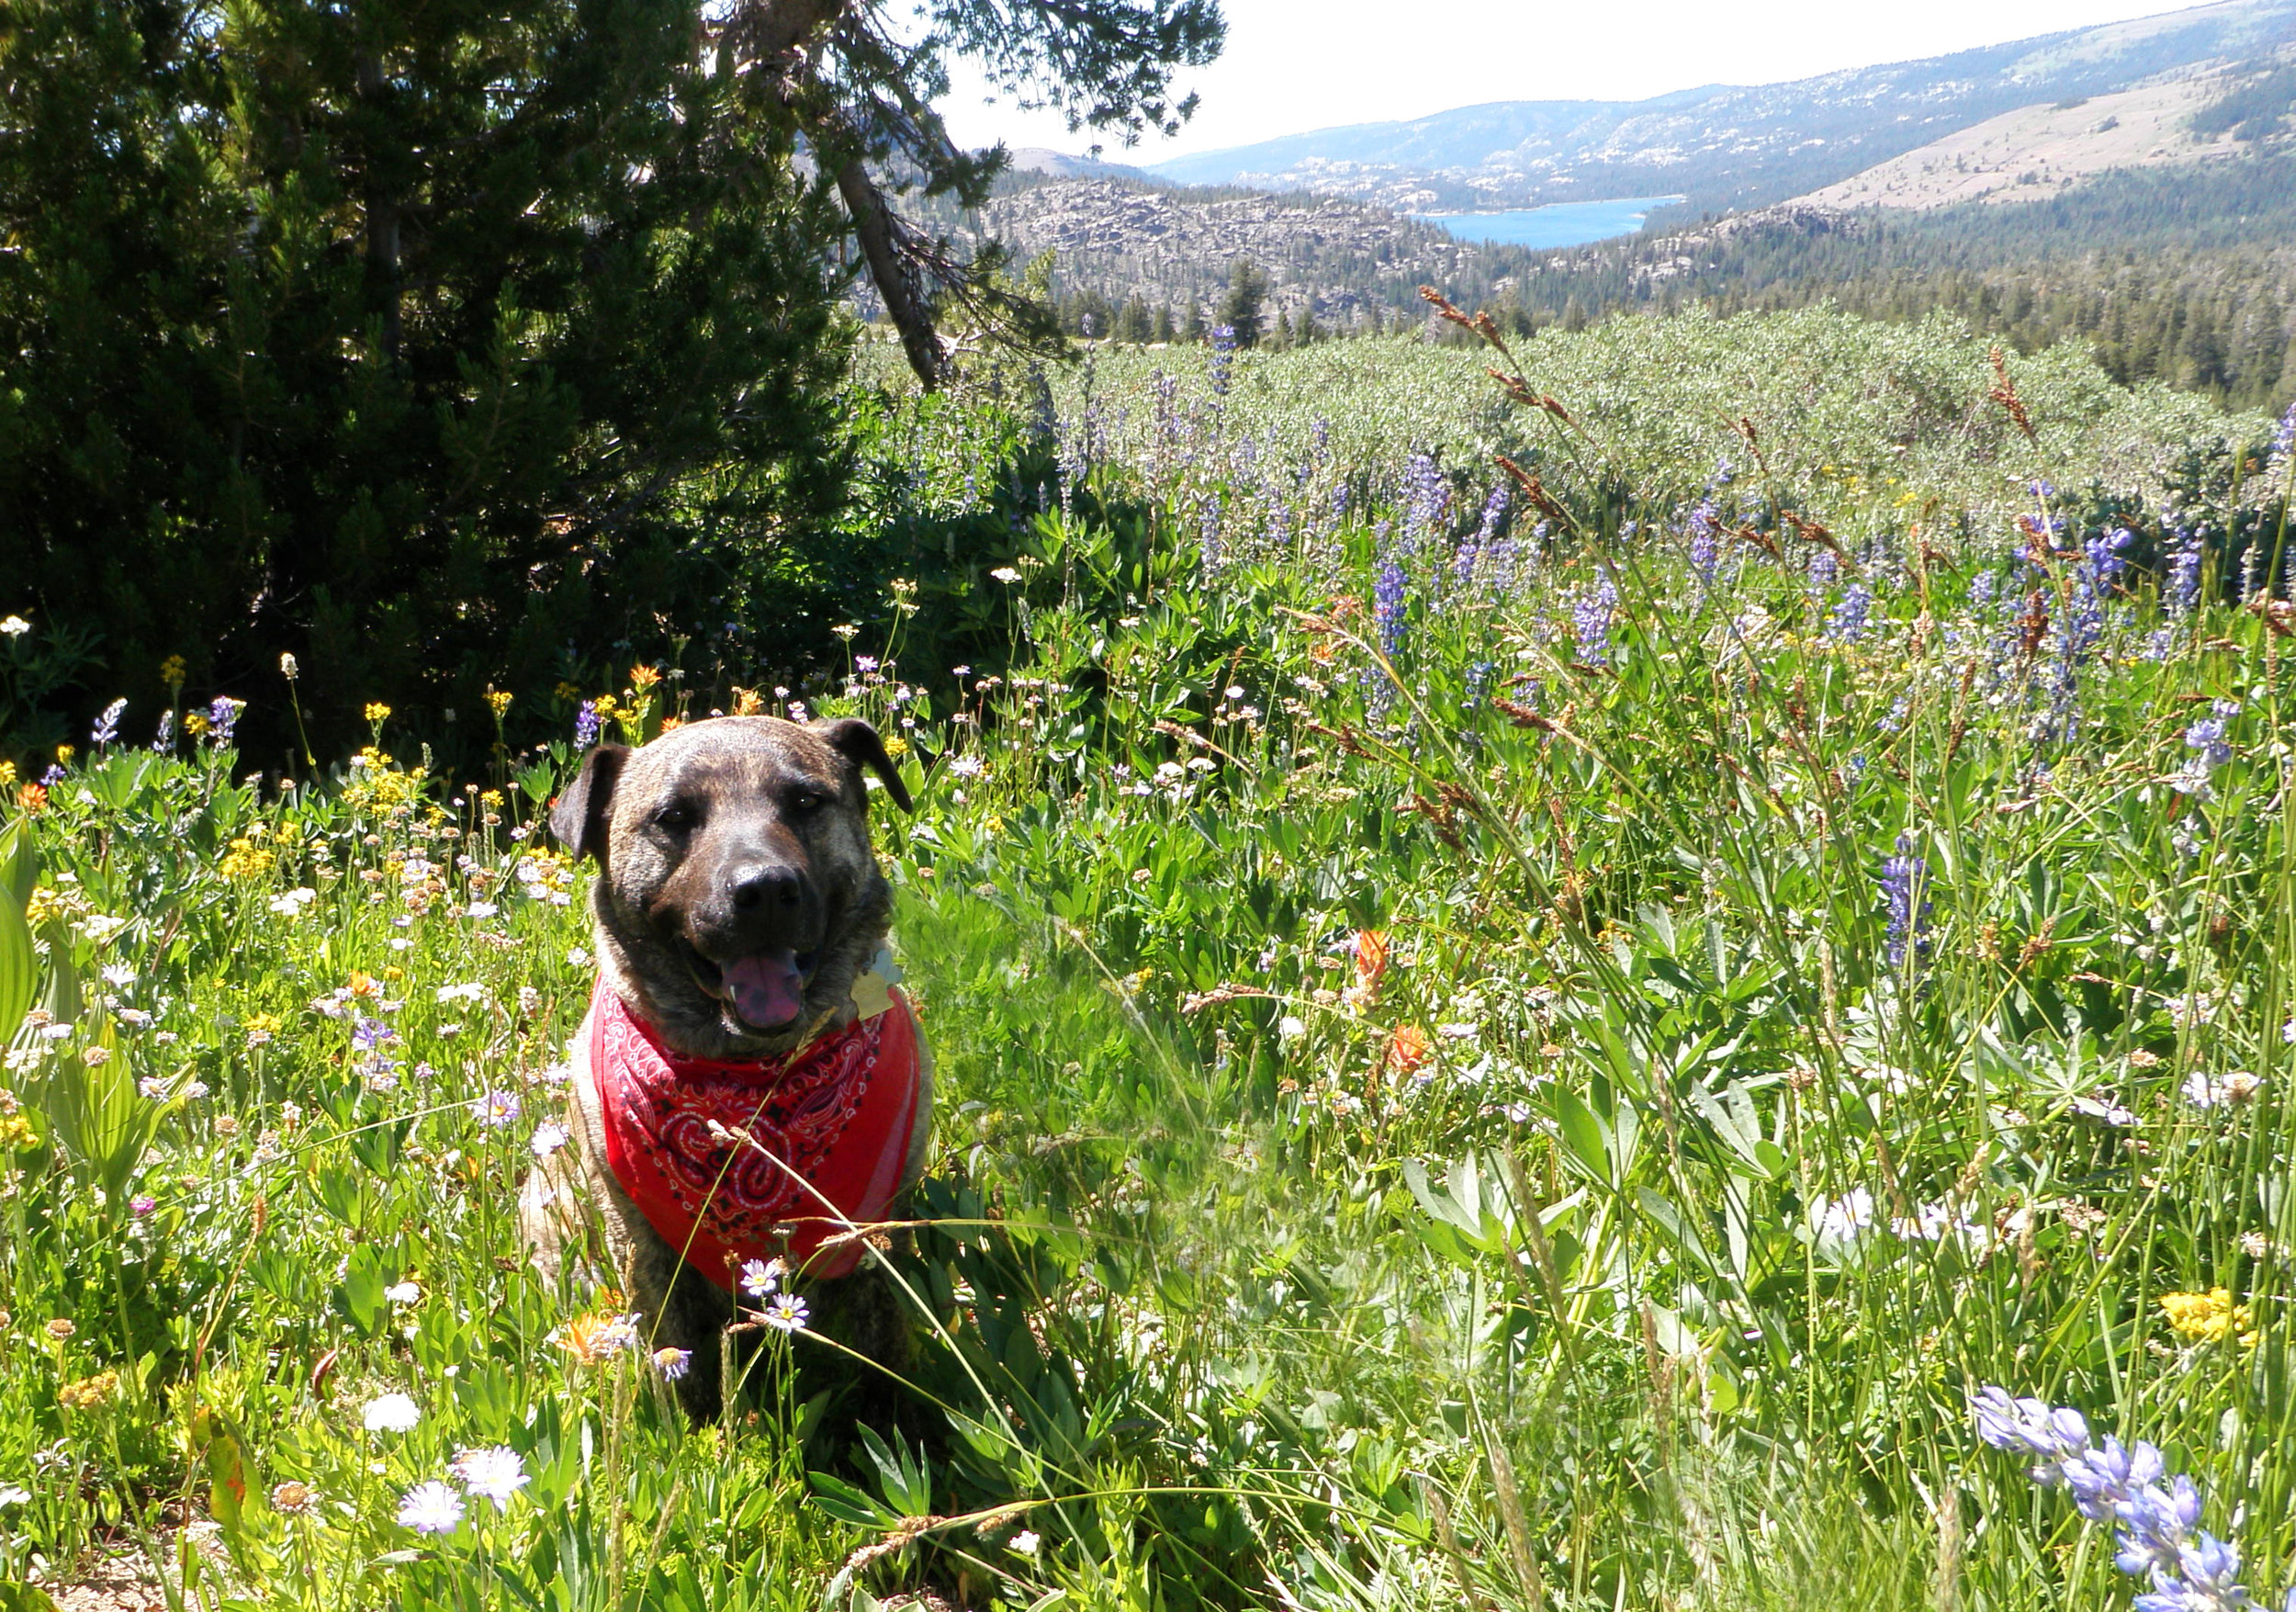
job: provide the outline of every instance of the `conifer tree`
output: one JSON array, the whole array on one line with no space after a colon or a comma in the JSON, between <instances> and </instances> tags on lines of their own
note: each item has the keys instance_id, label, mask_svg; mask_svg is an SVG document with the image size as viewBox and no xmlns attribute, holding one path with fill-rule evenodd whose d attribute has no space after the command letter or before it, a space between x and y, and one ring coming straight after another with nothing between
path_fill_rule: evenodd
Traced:
<instances>
[{"instance_id":1,"label":"conifer tree","mask_svg":"<svg viewBox=\"0 0 2296 1612\"><path fill-rule=\"evenodd\" d=\"M478 710L486 686L546 689L565 649L598 651L656 616L721 621L739 614L732 544L799 540L841 496L834 395L841 366L832 250L846 223L826 186L793 163L794 130L702 36L700 0L496 0L483 7L387 0L241 0L227 9L82 0L14 0L0 51L0 587L6 605L101 628L110 688L153 688L162 659L183 653L200 684L283 705L277 655L294 651L322 717L368 700Z\"/></svg>"},{"instance_id":2,"label":"conifer tree","mask_svg":"<svg viewBox=\"0 0 2296 1612\"><path fill-rule=\"evenodd\" d=\"M1263 309L1268 284L1264 274L1248 259L1237 259L1232 266L1230 284L1220 309L1216 323L1232 327L1238 346L1253 347L1260 341L1263 326Z\"/></svg>"}]
</instances>

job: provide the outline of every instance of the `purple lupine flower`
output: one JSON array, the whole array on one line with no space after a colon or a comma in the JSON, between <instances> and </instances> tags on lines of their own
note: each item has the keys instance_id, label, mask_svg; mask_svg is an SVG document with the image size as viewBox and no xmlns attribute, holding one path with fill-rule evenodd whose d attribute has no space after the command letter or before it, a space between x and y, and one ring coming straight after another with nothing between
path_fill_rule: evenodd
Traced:
<instances>
[{"instance_id":1,"label":"purple lupine flower","mask_svg":"<svg viewBox=\"0 0 2296 1612\"><path fill-rule=\"evenodd\" d=\"M1447 514L1450 502L1450 487L1432 454L1422 452L1410 456L1402 479L1406 511L1403 542L1407 551L1415 551L1422 540L1438 532Z\"/></svg>"},{"instance_id":2,"label":"purple lupine flower","mask_svg":"<svg viewBox=\"0 0 2296 1612\"><path fill-rule=\"evenodd\" d=\"M1928 896L1929 868L1925 859L1913 854L1914 843L1909 835L1900 834L1896 842L1896 854L1885 860L1879 882L1886 914L1886 942L1888 960L1893 967L1904 967L1909 954L1919 956L1929 949L1926 932L1932 907Z\"/></svg>"},{"instance_id":3,"label":"purple lupine flower","mask_svg":"<svg viewBox=\"0 0 2296 1612\"><path fill-rule=\"evenodd\" d=\"M2296 455L2296 402L2292 402L2275 428L2271 443L2269 464L2275 471L2284 468Z\"/></svg>"},{"instance_id":4,"label":"purple lupine flower","mask_svg":"<svg viewBox=\"0 0 2296 1612\"><path fill-rule=\"evenodd\" d=\"M1401 566L1391 558L1382 563L1377 574L1374 592L1376 621L1382 652L1390 661L1398 657L1404 642L1406 625L1406 580Z\"/></svg>"},{"instance_id":5,"label":"purple lupine flower","mask_svg":"<svg viewBox=\"0 0 2296 1612\"><path fill-rule=\"evenodd\" d=\"M1221 531L1225 495L1215 493L1203 518L1199 541L1202 567L1209 573L1218 570L1221 558Z\"/></svg>"},{"instance_id":6,"label":"purple lupine flower","mask_svg":"<svg viewBox=\"0 0 2296 1612\"><path fill-rule=\"evenodd\" d=\"M1510 497L1506 485L1503 482L1495 485L1486 502L1478 530L1459 544L1454 561L1456 581L1462 589L1473 586L1482 557L1496 546L1509 510Z\"/></svg>"},{"instance_id":7,"label":"purple lupine flower","mask_svg":"<svg viewBox=\"0 0 2296 1612\"><path fill-rule=\"evenodd\" d=\"M2162 1452L2147 1442L2125 1448L2114 1437L2092 1447L2079 1413L2028 1399L2013 1399L2005 1389L1989 1385L1970 1397L1978 1437L1994 1448L2043 1458L2032 1476L2045 1487L2064 1483L2083 1516L2096 1522L2117 1521L2115 1562L2122 1573L2151 1582L2151 1590L2133 1598L2134 1612L2252 1612L2257 1605L2239 1581L2240 1556L2233 1544L2200 1530L2203 1497L2189 1477L2179 1473L2165 1482ZM2291 1593L2285 1612L2296 1612L2296 1593Z\"/></svg>"},{"instance_id":8,"label":"purple lupine flower","mask_svg":"<svg viewBox=\"0 0 2296 1612\"><path fill-rule=\"evenodd\" d=\"M1611 657L1610 632L1619 596L1612 581L1605 574L1596 585L1581 591L1571 604L1573 629L1579 661L1591 666L1608 666Z\"/></svg>"},{"instance_id":9,"label":"purple lupine flower","mask_svg":"<svg viewBox=\"0 0 2296 1612\"><path fill-rule=\"evenodd\" d=\"M1832 586L1839 575L1840 562L1830 550L1821 549L1812 555L1807 565L1808 585L1813 592L1821 592Z\"/></svg>"},{"instance_id":10,"label":"purple lupine flower","mask_svg":"<svg viewBox=\"0 0 2296 1612\"><path fill-rule=\"evenodd\" d=\"M1467 670L1463 705L1470 709L1479 704L1496 668L1496 663L1489 660L1479 660L1471 663Z\"/></svg>"},{"instance_id":11,"label":"purple lupine flower","mask_svg":"<svg viewBox=\"0 0 2296 1612\"><path fill-rule=\"evenodd\" d=\"M160 717L152 748L155 752L163 753L170 751L174 745L175 716L174 711L170 709L163 712Z\"/></svg>"},{"instance_id":12,"label":"purple lupine flower","mask_svg":"<svg viewBox=\"0 0 2296 1612\"><path fill-rule=\"evenodd\" d=\"M1837 642L1854 643L1863 637L1866 629L1874 598L1872 588L1862 582L1853 582L1846 591L1829 618L1825 636Z\"/></svg>"},{"instance_id":13,"label":"purple lupine flower","mask_svg":"<svg viewBox=\"0 0 2296 1612\"><path fill-rule=\"evenodd\" d=\"M243 703L228 696L219 695L211 702L208 712L209 730L213 743L219 747L232 743L235 723Z\"/></svg>"},{"instance_id":14,"label":"purple lupine flower","mask_svg":"<svg viewBox=\"0 0 2296 1612\"><path fill-rule=\"evenodd\" d=\"M2134 544L2134 534L2125 527L2119 527L2109 532L2093 535L2084 544L2085 556L2093 578L2099 586L2110 583L2126 565L2122 552Z\"/></svg>"},{"instance_id":15,"label":"purple lupine flower","mask_svg":"<svg viewBox=\"0 0 2296 1612\"><path fill-rule=\"evenodd\" d=\"M1223 398L1228 394L1232 381L1233 356L1238 343L1234 325L1222 323L1213 329L1210 364L1210 378L1214 396Z\"/></svg>"},{"instance_id":16,"label":"purple lupine flower","mask_svg":"<svg viewBox=\"0 0 2296 1612\"><path fill-rule=\"evenodd\" d=\"M595 743L599 736L601 722L593 702L585 701L579 705L575 719L574 739L576 750L586 750Z\"/></svg>"},{"instance_id":17,"label":"purple lupine flower","mask_svg":"<svg viewBox=\"0 0 2296 1612\"><path fill-rule=\"evenodd\" d=\"M51 763L44 772L39 782L43 787L52 789L64 781L67 774L62 763Z\"/></svg>"},{"instance_id":18,"label":"purple lupine flower","mask_svg":"<svg viewBox=\"0 0 2296 1612\"><path fill-rule=\"evenodd\" d=\"M117 741L118 725L129 702L124 698L119 698L109 704L99 716L91 731L91 742L99 750Z\"/></svg>"},{"instance_id":19,"label":"purple lupine flower","mask_svg":"<svg viewBox=\"0 0 2296 1612\"><path fill-rule=\"evenodd\" d=\"M1487 591L1496 596L1508 596L1514 592L1520 546L1513 537L1503 537L1490 546L1481 569Z\"/></svg>"},{"instance_id":20,"label":"purple lupine flower","mask_svg":"<svg viewBox=\"0 0 2296 1612\"><path fill-rule=\"evenodd\" d=\"M1714 584L1720 554L1718 513L1712 500L1700 501L1688 517L1691 535L1690 560L1704 588L1710 590ZM1726 470L1728 465L1726 459L1722 465Z\"/></svg>"},{"instance_id":21,"label":"purple lupine flower","mask_svg":"<svg viewBox=\"0 0 2296 1612\"><path fill-rule=\"evenodd\" d=\"M1967 604L1973 612L1982 613L1997 597L2000 579L1998 572L1985 570L1972 579L1967 591Z\"/></svg>"},{"instance_id":22,"label":"purple lupine flower","mask_svg":"<svg viewBox=\"0 0 2296 1612\"><path fill-rule=\"evenodd\" d=\"M2164 1475L2162 1453L2151 1444L2140 1440L2133 1448L2124 1447L2116 1437L2107 1437L2099 1447L2067 1457L2060 1465L2065 1481L2077 1508L2093 1522L2109 1523L2117 1519L2118 1508Z\"/></svg>"},{"instance_id":23,"label":"purple lupine flower","mask_svg":"<svg viewBox=\"0 0 2296 1612\"><path fill-rule=\"evenodd\" d=\"M2165 592L2167 600L2173 613L2178 615L2189 614L2197 605L2200 592L2203 555L2202 547L2190 533L2179 530L2175 534L2178 543L2171 555Z\"/></svg>"},{"instance_id":24,"label":"purple lupine flower","mask_svg":"<svg viewBox=\"0 0 2296 1612\"><path fill-rule=\"evenodd\" d=\"M2233 750L2226 738L2228 718L2237 715L2241 707L2236 702L2221 700L2213 703L2211 715L2189 725L2184 736L2184 743L2192 753L2184 766L2168 779L2173 789L2202 803L2214 797L2210 775L2233 759Z\"/></svg>"},{"instance_id":25,"label":"purple lupine flower","mask_svg":"<svg viewBox=\"0 0 2296 1612\"><path fill-rule=\"evenodd\" d=\"M2146 1484L2115 1506L2122 1529L2117 1537L2116 1563L2131 1576L2174 1574L2180 1564L2180 1553L2199 1526L2202 1506L2201 1496L2189 1477L2178 1473L2165 1486L2157 1482Z\"/></svg>"}]
</instances>

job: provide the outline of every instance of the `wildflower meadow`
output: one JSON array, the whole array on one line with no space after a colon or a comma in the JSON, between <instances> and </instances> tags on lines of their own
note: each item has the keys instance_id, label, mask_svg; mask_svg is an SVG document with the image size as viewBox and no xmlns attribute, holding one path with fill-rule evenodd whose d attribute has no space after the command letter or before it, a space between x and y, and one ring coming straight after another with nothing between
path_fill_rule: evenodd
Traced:
<instances>
[{"instance_id":1,"label":"wildflower meadow","mask_svg":"<svg viewBox=\"0 0 2296 1612\"><path fill-rule=\"evenodd\" d=\"M1932 1608L1936 1612L2295 1607L2296 817L2288 419L2112 384L2075 347L2009 357L1947 321L1889 328L1820 310L1629 321L1516 341L1456 315L1453 345L1389 338L1264 352L1108 349L1048 372L1008 363L926 397L866 349L850 385L873 516L912 559L784 683L734 687L691 622L568 674L546 710L501 696L436 732L286 668L268 730L300 734L308 708L363 708L369 742L351 756L242 744L239 694L187 703L178 670L6 774L1 816L0 1606L742 1608ZM872 813L898 904L894 947L940 1071L932 1164L888 1263L919 1328L909 1416L857 1423L803 1282L761 1266L742 1283L762 1348L739 1403L695 1427L669 1388L690 1362L635 1327L607 1270L538 1274L517 1231L520 1182L568 1142L564 1054L594 978L587 883L542 823L586 747L720 714L867 716L887 736L919 809ZM0 620L2 693L25 701L65 622Z\"/></svg>"}]
</instances>

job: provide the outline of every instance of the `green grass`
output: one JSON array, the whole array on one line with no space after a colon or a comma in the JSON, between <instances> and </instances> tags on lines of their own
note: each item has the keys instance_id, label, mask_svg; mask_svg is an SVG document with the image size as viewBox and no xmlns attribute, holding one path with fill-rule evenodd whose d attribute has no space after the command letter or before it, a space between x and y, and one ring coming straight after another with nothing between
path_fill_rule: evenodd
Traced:
<instances>
[{"instance_id":1,"label":"green grass","mask_svg":"<svg viewBox=\"0 0 2296 1612\"><path fill-rule=\"evenodd\" d=\"M1489 408L1480 359L1373 343L1247 360L1224 400L1188 375L1160 424L1145 357L1058 378L1057 442L1073 478L1038 491L979 471L1028 419L986 396L895 411L917 509L1012 533L896 600L924 613L808 703L902 736L920 811L879 816L903 958L942 1071L935 1158L905 1278L943 1336L918 1369L947 1425L927 1447L857 1434L803 1338L769 1351L751 1414L689 1431L634 1354L580 1361L566 1329L613 1297L525 1267L511 1209L589 979L580 886L522 842L567 750L462 788L379 759L310 789L244 788L229 750L79 757L37 815L11 815L0 925L30 896L38 957L0 927L0 1019L36 998L67 1038L16 1033L17 1168L1 1208L0 1577L68 1584L93 1550L150 1551L181 1605L605 1608L859 1606L928 1584L965 1607L2077 1608L2127 1604L2107 1537L1972 1433L1966 1394L1997 1382L2159 1445L2241 1545L2259 1597L2296 1578L2288 1426L2296 864L2286 788L2287 648L2256 612L2166 612L2149 576L2121 571L2077 635L2086 561L2030 551L2017 522L2132 523L2149 555L2164 496L2216 542L2278 544L2286 471L2264 462L2261 423L2110 388L2070 352L2012 370L2037 434L2007 423L1983 350L1942 326L1910 333L1813 315L1611 327L1521 355L1571 419ZM399 1498L468 1447L513 1449L530 1482L435 1539L398 1525ZM1558 507L1461 580L1496 448L1537 467ZM946 618L997 627L1009 662L955 677L920 634ZM2179 1335L2158 1300L2224 1286L2253 1341ZM1452 511L1413 520L1398 480L1408 451L1447 443ZM2193 794L2189 729L2222 699L2231 754ZM1896 957L1880 878L1893 855L1924 863ZM1730 536L1707 574L1683 523L1709 490ZM1825 524L1847 552L1828 578L1782 510ZM421 1407L411 1432L368 1431L362 1413L386 1392ZM353 1040L362 1016L390 1027L380 1081ZM514 1093L518 1122L490 1128L472 1104Z\"/></svg>"}]
</instances>

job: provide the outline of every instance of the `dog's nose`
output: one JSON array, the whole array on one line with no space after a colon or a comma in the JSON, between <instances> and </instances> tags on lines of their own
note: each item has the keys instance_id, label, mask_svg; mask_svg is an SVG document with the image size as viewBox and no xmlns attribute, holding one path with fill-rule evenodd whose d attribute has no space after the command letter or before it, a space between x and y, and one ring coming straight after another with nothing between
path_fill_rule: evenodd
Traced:
<instances>
[{"instance_id":1,"label":"dog's nose","mask_svg":"<svg viewBox=\"0 0 2296 1612\"><path fill-rule=\"evenodd\" d=\"M803 898L801 876L789 867L752 864L735 870L729 881L731 899L736 909L745 911L765 908L796 908Z\"/></svg>"}]
</instances>

